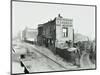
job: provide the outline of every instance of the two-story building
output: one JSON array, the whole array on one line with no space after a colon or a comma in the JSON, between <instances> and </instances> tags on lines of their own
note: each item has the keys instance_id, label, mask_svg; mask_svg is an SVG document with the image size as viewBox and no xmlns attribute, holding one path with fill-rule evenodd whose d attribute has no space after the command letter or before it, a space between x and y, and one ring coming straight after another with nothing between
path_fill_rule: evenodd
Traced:
<instances>
[{"instance_id":1,"label":"two-story building","mask_svg":"<svg viewBox=\"0 0 100 75\"><path fill-rule=\"evenodd\" d=\"M38 27L38 33L37 40L38 44L46 47L50 49L54 52L55 52L55 49L58 48L62 49L73 46L74 37L73 33L74 35L73 24L73 20L68 18L63 18L59 13L58 17L55 17L54 20L51 20L43 24L39 24Z\"/></svg>"}]
</instances>

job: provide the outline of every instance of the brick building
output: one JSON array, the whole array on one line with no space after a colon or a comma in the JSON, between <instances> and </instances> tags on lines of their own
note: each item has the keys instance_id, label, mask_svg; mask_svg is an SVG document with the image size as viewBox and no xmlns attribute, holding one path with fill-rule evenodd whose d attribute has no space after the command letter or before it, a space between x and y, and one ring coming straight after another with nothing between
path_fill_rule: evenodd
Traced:
<instances>
[{"instance_id":1,"label":"brick building","mask_svg":"<svg viewBox=\"0 0 100 75\"><path fill-rule=\"evenodd\" d=\"M39 24L38 27L38 33L37 40L38 44L46 47L50 49L54 52L55 52L55 49L58 48L64 49L65 48L73 46L73 42L74 38L73 33L74 35L73 24L73 20L72 19L64 18L59 14L58 17L55 17L54 20L51 20L43 24Z\"/></svg>"}]
</instances>

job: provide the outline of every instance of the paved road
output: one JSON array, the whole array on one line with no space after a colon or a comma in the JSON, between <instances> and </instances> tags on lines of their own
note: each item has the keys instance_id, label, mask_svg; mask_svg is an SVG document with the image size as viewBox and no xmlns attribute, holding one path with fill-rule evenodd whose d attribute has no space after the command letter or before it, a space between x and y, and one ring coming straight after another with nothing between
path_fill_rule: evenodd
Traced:
<instances>
[{"instance_id":1,"label":"paved road","mask_svg":"<svg viewBox=\"0 0 100 75\"><path fill-rule=\"evenodd\" d=\"M36 48L40 50L36 50L34 47L36 46L33 46L33 47L25 43L22 43L21 45L21 43L17 46L20 46L18 47L16 48L20 50L17 51L14 52L18 52L20 54L19 52L21 51L22 52L20 53L24 53L22 51L27 52L28 51L25 51L25 49L29 51L31 54L32 55L27 56L25 60L23 60L23 63L30 73L31 72L36 72L51 71L58 71L65 70L69 69L65 67L61 64L55 61L48 56L38 51L42 50L40 48ZM14 68L19 68L17 66L13 66L14 72L16 72L16 69ZM50 55L49 52L48 55ZM21 72L20 70L19 73ZM22 49L24 50L22 50L20 49ZM17 64L19 64L18 62ZM19 47L20 47L22 47L20 48Z\"/></svg>"},{"instance_id":2,"label":"paved road","mask_svg":"<svg viewBox=\"0 0 100 75\"><path fill-rule=\"evenodd\" d=\"M95 67L94 64L92 64L89 58L89 54L84 52L81 57L80 61L81 65L80 63L81 68L77 68L77 66L70 65L69 63L62 61L62 59L59 60L58 55L56 59L56 56L51 52L49 51L51 50L47 50L47 49L43 47L39 47L34 45L32 45L25 43L20 43L22 42L18 43L17 44L18 47L16 47L17 49L15 50L18 50L14 52L17 52L19 54L27 52L27 49L31 54L30 53L23 62L28 70L31 72L37 72L50 71L54 71L69 70L75 70L83 68L86 69L93 68ZM23 67L22 69L19 65L21 64L17 63L18 61L18 59L16 63L15 61L16 61L14 58L13 66L13 70L14 72L12 73L23 73ZM54 60L57 59L56 61ZM17 64L18 66L15 65ZM20 71L17 70L19 69Z\"/></svg>"},{"instance_id":3,"label":"paved road","mask_svg":"<svg viewBox=\"0 0 100 75\"><path fill-rule=\"evenodd\" d=\"M17 46L15 50L18 50L14 52L18 52L16 53L21 54L22 52L22 54L28 51L30 53L32 53L28 55L24 61L23 59L23 63L27 69L31 72L41 72L46 71L44 72L49 71L54 71L69 70L77 70L77 66L75 66L70 63L63 61L63 60L61 57L59 60L59 57L55 55L51 52L47 48L34 45L32 45L25 43L18 42L16 46ZM19 68L17 66L13 66L13 70L15 68ZM16 69L13 71L16 72ZM22 68L21 68L22 70L24 69ZM55 60L56 58L56 62ZM19 72L20 74L20 71Z\"/></svg>"},{"instance_id":4,"label":"paved road","mask_svg":"<svg viewBox=\"0 0 100 75\"><path fill-rule=\"evenodd\" d=\"M32 53L33 50L33 52L32 56L29 57L32 59L28 60L29 59L21 61L23 62L23 63L26 67L29 72L37 72L50 71L55 71L66 70L66 68L57 62L53 60L47 56L42 53L31 47L26 46L28 47L28 51L29 49ZM27 66L28 66L28 67L27 68ZM30 66L30 67L29 68L29 66Z\"/></svg>"}]
</instances>

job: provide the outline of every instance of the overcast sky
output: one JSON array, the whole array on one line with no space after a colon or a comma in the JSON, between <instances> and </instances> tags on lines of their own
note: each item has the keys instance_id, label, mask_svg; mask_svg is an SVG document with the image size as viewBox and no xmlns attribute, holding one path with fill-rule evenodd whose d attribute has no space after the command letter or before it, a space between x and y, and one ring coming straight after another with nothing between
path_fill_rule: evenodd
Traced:
<instances>
[{"instance_id":1,"label":"overcast sky","mask_svg":"<svg viewBox=\"0 0 100 75\"><path fill-rule=\"evenodd\" d=\"M52 19L53 19L58 16L59 12L60 13L62 17L66 18L70 18L73 19L73 23L74 31L78 33L80 33L84 35L90 37L88 38L94 39L95 35L95 7L85 6L80 6L68 5L52 4L37 3L23 2L13 2L12 5L13 6L12 11L12 22L13 36L16 36L18 32L23 30L26 26L30 28L37 28L37 25L40 24L44 23Z\"/></svg>"}]
</instances>

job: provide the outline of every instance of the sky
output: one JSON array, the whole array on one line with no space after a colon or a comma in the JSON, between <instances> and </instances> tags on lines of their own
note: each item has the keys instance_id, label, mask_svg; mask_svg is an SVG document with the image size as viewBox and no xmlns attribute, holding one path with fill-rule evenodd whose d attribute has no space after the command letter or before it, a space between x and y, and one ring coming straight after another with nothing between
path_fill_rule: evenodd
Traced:
<instances>
[{"instance_id":1,"label":"sky","mask_svg":"<svg viewBox=\"0 0 100 75\"><path fill-rule=\"evenodd\" d=\"M95 37L95 7L85 6L81 6L69 5L53 4L38 3L24 2L17 2L13 1L12 6L12 34L14 38L20 31L22 31L25 27L34 28L34 29L37 28L38 24L42 24L48 22L49 20L53 20L54 18L58 16L58 14L61 14L62 17L67 18L73 19L73 26L75 33L80 33L84 35L89 37L90 39L94 39Z\"/></svg>"}]
</instances>

